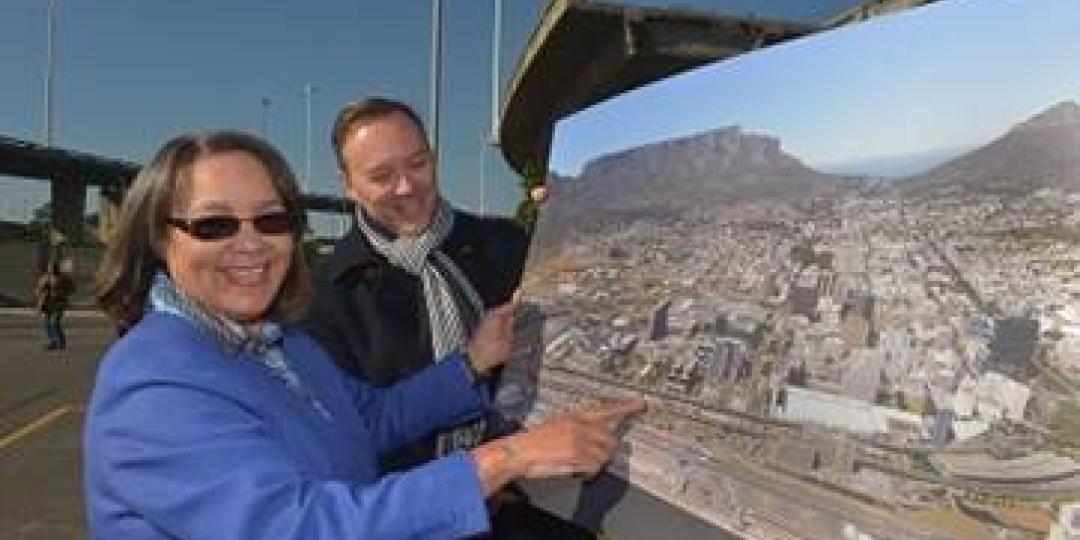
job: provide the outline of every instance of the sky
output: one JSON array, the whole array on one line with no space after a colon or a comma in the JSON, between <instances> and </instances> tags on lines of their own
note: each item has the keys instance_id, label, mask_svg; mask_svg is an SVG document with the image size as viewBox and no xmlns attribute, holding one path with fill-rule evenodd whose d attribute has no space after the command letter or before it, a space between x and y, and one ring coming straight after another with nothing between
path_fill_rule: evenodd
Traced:
<instances>
[{"instance_id":1,"label":"sky","mask_svg":"<svg viewBox=\"0 0 1080 540\"><path fill-rule=\"evenodd\" d=\"M973 146L1053 102L1078 97L1080 65L1071 58L1080 50L1080 3L1076 0L946 0L930 6L745 55L613 100L561 122L555 141L554 169L572 172L594 156L647 142L732 124L780 137L785 149L815 166L872 169L881 157L927 155ZM142 162L168 137L190 129L229 128L260 132L265 117L268 139L282 149L299 174L304 174L306 140L303 87L312 84L312 191L340 194L328 134L338 107L350 100L378 93L410 102L427 118L431 15L430 1L302 0L58 0L54 145ZM443 0L440 173L444 193L454 204L485 213L511 213L521 194L497 150L483 143L489 128L493 0ZM1 0L0 7L0 134L39 141L42 137L47 0ZM674 5L752 16L818 21L856 0L626 0L634 4ZM500 79L507 80L547 0L503 0ZM49 195L43 181L0 181L0 219L23 219ZM330 225L316 217L316 230Z\"/></svg>"},{"instance_id":2,"label":"sky","mask_svg":"<svg viewBox=\"0 0 1080 540\"><path fill-rule=\"evenodd\" d=\"M591 159L614 151L730 125L779 138L784 149L817 169L829 172L898 176L914 173L1000 136L1010 127L1063 100L1080 100L1080 0L950 0L819 34L710 65L621 96L567 118L557 126L552 153L552 169L573 176Z\"/></svg>"},{"instance_id":3,"label":"sky","mask_svg":"<svg viewBox=\"0 0 1080 540\"><path fill-rule=\"evenodd\" d=\"M271 100L266 116L267 138L284 152L299 175L306 169L306 126L304 86L312 83L312 190L341 194L328 134L336 112L345 102L378 93L406 101L427 118L431 39L431 4L428 0L384 1L360 0L274 0L57 0L54 145L138 161L146 160L167 138L187 130L234 128L260 133L263 122L263 97ZM443 0L440 173L445 194L455 204L487 212L511 212L521 194L497 151L482 142L489 130L493 0ZM0 9L0 134L41 142L43 131L48 0L1 0ZM508 0L504 1L500 77L508 78L545 0ZM0 182L0 217L28 217L29 208L47 199L47 185L43 181ZM489 187L481 207L478 177L482 167Z\"/></svg>"}]
</instances>

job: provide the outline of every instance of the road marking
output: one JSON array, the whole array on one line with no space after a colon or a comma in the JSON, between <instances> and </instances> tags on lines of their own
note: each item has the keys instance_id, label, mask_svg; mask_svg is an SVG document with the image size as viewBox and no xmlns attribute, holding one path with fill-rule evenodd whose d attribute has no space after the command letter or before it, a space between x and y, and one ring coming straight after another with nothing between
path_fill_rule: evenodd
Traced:
<instances>
[{"instance_id":1,"label":"road marking","mask_svg":"<svg viewBox=\"0 0 1080 540\"><path fill-rule=\"evenodd\" d=\"M66 405L53 410L12 433L0 439L0 450L16 442L20 439L41 428L63 415L72 411L71 405Z\"/></svg>"}]
</instances>

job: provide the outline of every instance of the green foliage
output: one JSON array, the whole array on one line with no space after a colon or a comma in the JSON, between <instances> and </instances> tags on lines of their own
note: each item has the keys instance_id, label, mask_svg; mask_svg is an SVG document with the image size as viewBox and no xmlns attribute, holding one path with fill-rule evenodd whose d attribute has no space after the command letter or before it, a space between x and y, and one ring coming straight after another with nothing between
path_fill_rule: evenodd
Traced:
<instances>
[{"instance_id":1,"label":"green foliage","mask_svg":"<svg viewBox=\"0 0 1080 540\"><path fill-rule=\"evenodd\" d=\"M541 171L539 166L534 161L530 160L523 167L521 173L521 180L519 184L526 192L526 198L528 195L528 190L544 184L546 180L546 175Z\"/></svg>"},{"instance_id":2,"label":"green foliage","mask_svg":"<svg viewBox=\"0 0 1080 540\"><path fill-rule=\"evenodd\" d=\"M546 175L533 160L526 162L521 171L521 179L518 183L523 190L523 197L516 210L514 220L517 224L529 231L533 230L538 213L538 203L530 198L530 190L536 187L545 185L546 179Z\"/></svg>"}]
</instances>

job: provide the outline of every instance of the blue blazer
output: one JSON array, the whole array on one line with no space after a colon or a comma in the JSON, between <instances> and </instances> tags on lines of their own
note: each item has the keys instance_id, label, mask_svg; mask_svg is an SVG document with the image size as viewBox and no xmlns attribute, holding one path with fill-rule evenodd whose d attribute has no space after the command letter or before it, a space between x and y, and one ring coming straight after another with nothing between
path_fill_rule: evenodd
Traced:
<instances>
[{"instance_id":1,"label":"blue blazer","mask_svg":"<svg viewBox=\"0 0 1080 540\"><path fill-rule=\"evenodd\" d=\"M378 477L377 457L442 426L463 422L487 407L487 395L473 386L462 356L455 355L387 389L374 389L342 374L319 346L297 328L286 328L283 343L288 363L330 413L329 418L273 376L267 366L252 358L227 355L223 347L183 318L163 313L149 313L109 350L100 364L83 435L86 502L91 537L102 540L169 539L197 540L440 539L459 538L487 531L489 523L474 461L460 452L402 473Z\"/></svg>"}]
</instances>

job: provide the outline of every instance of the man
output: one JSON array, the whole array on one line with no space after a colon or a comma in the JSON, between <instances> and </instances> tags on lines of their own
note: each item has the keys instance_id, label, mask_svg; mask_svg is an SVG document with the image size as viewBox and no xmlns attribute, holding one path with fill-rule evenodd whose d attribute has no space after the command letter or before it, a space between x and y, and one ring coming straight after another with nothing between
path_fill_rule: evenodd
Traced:
<instances>
[{"instance_id":1,"label":"man","mask_svg":"<svg viewBox=\"0 0 1080 540\"><path fill-rule=\"evenodd\" d=\"M356 205L356 222L318 272L316 296L306 326L344 369L377 385L388 385L417 371L463 344L486 310L509 301L517 285L529 242L524 230L506 219L474 216L450 207L439 195L434 157L420 119L408 105L381 97L348 104L339 113L332 132L332 142L345 192ZM494 538L593 538L588 532L503 494L492 517ZM509 429L495 416L438 434L383 462L389 470L414 466L454 450L470 448L487 437Z\"/></svg>"}]
</instances>

